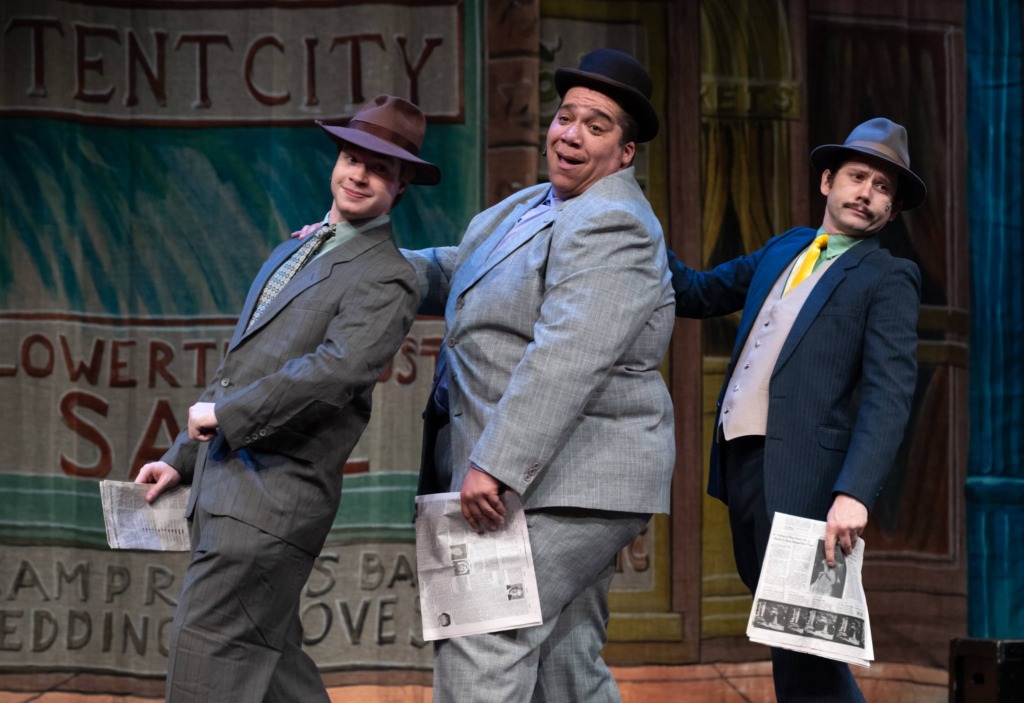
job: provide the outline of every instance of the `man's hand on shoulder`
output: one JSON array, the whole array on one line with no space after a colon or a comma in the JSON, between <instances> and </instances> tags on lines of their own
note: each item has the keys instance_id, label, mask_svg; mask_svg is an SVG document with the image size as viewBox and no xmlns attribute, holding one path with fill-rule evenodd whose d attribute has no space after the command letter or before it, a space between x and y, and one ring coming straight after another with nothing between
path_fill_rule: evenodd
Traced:
<instances>
[{"instance_id":1,"label":"man's hand on shoulder","mask_svg":"<svg viewBox=\"0 0 1024 703\"><path fill-rule=\"evenodd\" d=\"M504 523L505 507L500 498L500 494L504 487L502 483L489 474L472 466L461 485L461 498L462 514L471 528L478 533L486 530L495 531Z\"/></svg>"},{"instance_id":2,"label":"man's hand on shoulder","mask_svg":"<svg viewBox=\"0 0 1024 703\"><path fill-rule=\"evenodd\" d=\"M318 222L304 226L299 230L291 233L291 238L296 238L303 239L309 235L315 233L324 223Z\"/></svg>"},{"instance_id":3,"label":"man's hand on shoulder","mask_svg":"<svg viewBox=\"0 0 1024 703\"><path fill-rule=\"evenodd\" d=\"M172 466L163 461L149 462L142 466L134 482L144 484L149 483L154 484L153 488L146 493L145 499L151 503L155 500L165 491L181 483L180 473Z\"/></svg>"},{"instance_id":4,"label":"man's hand on shoulder","mask_svg":"<svg viewBox=\"0 0 1024 703\"><path fill-rule=\"evenodd\" d=\"M837 539L844 554L849 555L867 524L868 516L868 511L865 505L851 496L841 493L836 495L832 506L828 513L826 522L825 553L827 562L830 567L835 565L834 551Z\"/></svg>"}]
</instances>

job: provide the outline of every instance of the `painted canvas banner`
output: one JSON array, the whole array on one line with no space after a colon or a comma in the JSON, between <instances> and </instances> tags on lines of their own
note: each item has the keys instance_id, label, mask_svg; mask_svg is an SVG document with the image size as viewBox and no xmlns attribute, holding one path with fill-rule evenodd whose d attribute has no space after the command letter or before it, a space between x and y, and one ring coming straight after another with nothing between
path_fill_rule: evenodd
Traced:
<instances>
[{"instance_id":1,"label":"painted canvas banner","mask_svg":"<svg viewBox=\"0 0 1024 703\"><path fill-rule=\"evenodd\" d=\"M481 18L480 4L443 0L416 2L251 2L11 0L0 7L0 264L0 490L0 672L71 670L153 677L164 673L169 629L186 555L112 552L105 546L97 480L127 480L166 450L222 358L250 282L272 248L304 224L321 220L330 205L329 179L337 151L313 120L343 122L365 101L385 92L417 102L429 117L422 157L440 166L444 177L440 188L410 188L392 216L397 244L414 248L457 242L468 220L482 205L481 78L477 60ZM307 587L302 611L307 646L324 669L394 666L428 668L432 654L419 638L411 519L419 456L421 419L443 330L439 319L418 320L375 391L373 419L347 465L341 510Z\"/></svg>"}]
</instances>

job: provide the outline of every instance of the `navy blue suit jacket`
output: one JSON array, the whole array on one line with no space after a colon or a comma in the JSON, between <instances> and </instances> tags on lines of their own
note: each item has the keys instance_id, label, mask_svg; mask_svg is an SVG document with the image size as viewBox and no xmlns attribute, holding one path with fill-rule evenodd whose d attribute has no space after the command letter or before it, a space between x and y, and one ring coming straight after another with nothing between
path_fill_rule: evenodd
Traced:
<instances>
[{"instance_id":1,"label":"navy blue suit jacket","mask_svg":"<svg viewBox=\"0 0 1024 703\"><path fill-rule=\"evenodd\" d=\"M769 516L776 511L824 520L836 493L845 493L861 501L870 510L889 473L905 432L916 382L917 321L920 304L920 272L913 262L891 256L873 236L848 250L825 271L796 318L771 375L764 464L765 497ZM744 309L726 377L728 381L763 303L780 275L814 238L816 230L797 227L769 240L762 249L704 272L689 270L669 252L678 316L700 318L722 315ZM727 502L719 461L718 432L712 447L708 493ZM724 385L717 401L719 413L725 389Z\"/></svg>"}]
</instances>

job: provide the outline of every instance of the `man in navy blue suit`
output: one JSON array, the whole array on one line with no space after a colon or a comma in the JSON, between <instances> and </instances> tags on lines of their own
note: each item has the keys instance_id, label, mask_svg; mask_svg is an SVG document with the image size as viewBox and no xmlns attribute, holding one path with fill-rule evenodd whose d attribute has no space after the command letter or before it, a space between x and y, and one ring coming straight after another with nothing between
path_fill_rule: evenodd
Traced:
<instances>
[{"instance_id":1,"label":"man in navy blue suit","mask_svg":"<svg viewBox=\"0 0 1024 703\"><path fill-rule=\"evenodd\" d=\"M811 162L821 174L820 190L827 200L821 228L796 227L769 240L761 249L704 272L693 271L670 254L677 317L707 318L743 310L736 341L718 401L708 492L728 505L737 570L751 592L755 592L774 514L780 512L826 521L826 561L834 567L836 541L848 555L868 522L868 514L888 475L904 435L916 381L916 327L920 303L920 272L915 264L881 249L876 234L901 211L920 205L926 194L925 183L909 169L906 129L883 117L856 126L843 145L824 145L812 151ZM864 701L847 664L776 648L771 651L777 700Z\"/></svg>"}]
</instances>

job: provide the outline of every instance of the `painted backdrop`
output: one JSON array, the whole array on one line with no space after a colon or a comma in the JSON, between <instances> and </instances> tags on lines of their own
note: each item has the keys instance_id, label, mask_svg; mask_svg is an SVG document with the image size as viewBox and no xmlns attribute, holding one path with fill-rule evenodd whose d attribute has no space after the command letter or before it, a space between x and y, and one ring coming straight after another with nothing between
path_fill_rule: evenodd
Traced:
<instances>
[{"instance_id":1,"label":"painted backdrop","mask_svg":"<svg viewBox=\"0 0 1024 703\"><path fill-rule=\"evenodd\" d=\"M252 278L272 248L299 226L322 218L330 203L329 178L337 152L313 120L342 120L382 91L411 99L429 115L424 157L442 167L443 188L410 190L393 216L398 244L413 247L455 242L482 202L481 80L473 59L480 52L480 4L441 0L390 5L356 2L158 2L11 0L0 5L0 376L0 544L0 671L75 670L157 678L165 669L169 625L185 562L183 554L112 552L105 545L97 480L130 480L142 464L161 455L184 422L187 410L217 367ZM420 408L427 393L442 332L440 321L419 320L377 389L374 419L348 465L341 511L307 590L303 613L309 649L324 669L385 666L429 668L432 653L419 638L410 512L419 454Z\"/></svg>"}]
</instances>

